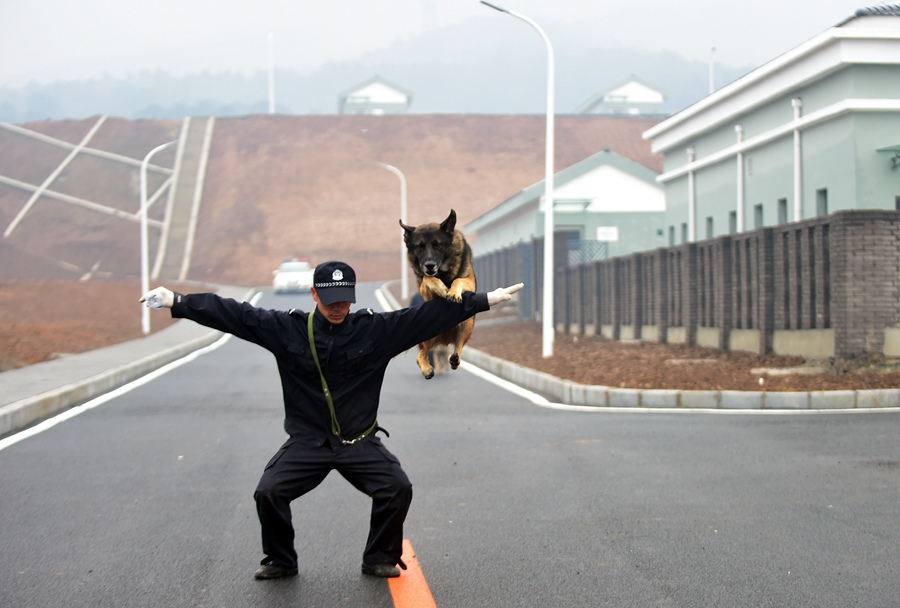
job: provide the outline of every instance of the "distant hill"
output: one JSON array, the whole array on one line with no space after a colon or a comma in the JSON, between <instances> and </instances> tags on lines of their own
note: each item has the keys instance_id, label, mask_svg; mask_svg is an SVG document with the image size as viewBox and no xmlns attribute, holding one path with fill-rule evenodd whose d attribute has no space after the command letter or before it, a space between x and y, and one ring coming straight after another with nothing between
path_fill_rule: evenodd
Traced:
<instances>
[{"instance_id":1,"label":"distant hill","mask_svg":"<svg viewBox=\"0 0 900 608\"><path fill-rule=\"evenodd\" d=\"M515 29L520 24L487 21L455 25L394 44L357 60L330 64L310 72L283 69L276 58L275 99L278 114L336 114L339 93L377 74L413 92L411 113L539 114L545 110L546 76L546 50L539 37L523 25L521 39L514 46L498 35L498 26ZM160 71L143 71L116 78L108 75L95 79L31 84L20 89L0 88L0 121L15 123L49 119L84 118L98 114L132 118L180 118L190 115L238 116L268 112L268 75L263 69L250 74L236 72L204 73L176 76ZM701 99L709 93L709 65L703 61L690 61L674 52L649 52L637 46L608 48L599 40L567 37L550 29L547 34L554 40L556 112L567 114L598 93L605 92L634 76L667 94L667 107L673 114ZM715 65L715 80L719 88L756 67Z\"/></svg>"},{"instance_id":2,"label":"distant hill","mask_svg":"<svg viewBox=\"0 0 900 608\"><path fill-rule=\"evenodd\" d=\"M262 116L217 119L188 279L244 285L269 284L272 271L283 257L309 257L313 263L339 257L356 266L361 280L383 280L398 276L401 238L399 180L376 161L400 167L408 182L408 222L414 224L443 220L453 207L462 226L527 186L544 179L544 116L528 115ZM138 223L48 198L40 198L8 238L0 238L0 279L107 277L125 279L140 276ZM558 116L556 123L557 171L606 148L659 172L662 158L651 153L641 134L659 120L586 116ZM49 187L135 214L139 210L138 169L81 154ZM0 176L34 184L43 183L68 152L0 129ZM110 119L103 125L90 145L140 160L153 146L178 137L180 121ZM97 118L87 120L43 121L25 127L77 144ZM0 225L4 231L27 202L31 193L0 183ZM171 167L175 159L167 150L153 163ZM158 229L151 232L151 256L156 253ZM162 204L150 216L162 218Z\"/></svg>"}]
</instances>

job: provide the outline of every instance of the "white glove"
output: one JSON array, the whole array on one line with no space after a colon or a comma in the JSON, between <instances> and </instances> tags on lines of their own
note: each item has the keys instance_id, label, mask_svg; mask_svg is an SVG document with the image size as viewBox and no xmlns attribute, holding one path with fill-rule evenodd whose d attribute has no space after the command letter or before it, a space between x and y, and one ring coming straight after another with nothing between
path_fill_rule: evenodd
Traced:
<instances>
[{"instance_id":1,"label":"white glove","mask_svg":"<svg viewBox=\"0 0 900 608\"><path fill-rule=\"evenodd\" d=\"M488 304L492 307L497 304L510 300L513 293L516 293L524 287L524 283L520 283L518 284L504 288L499 288L493 291L487 293Z\"/></svg>"},{"instance_id":2,"label":"white glove","mask_svg":"<svg viewBox=\"0 0 900 608\"><path fill-rule=\"evenodd\" d=\"M158 287L150 291L140 298L140 303L145 303L148 308L160 309L163 308L171 308L174 303L174 292L164 287Z\"/></svg>"}]
</instances>

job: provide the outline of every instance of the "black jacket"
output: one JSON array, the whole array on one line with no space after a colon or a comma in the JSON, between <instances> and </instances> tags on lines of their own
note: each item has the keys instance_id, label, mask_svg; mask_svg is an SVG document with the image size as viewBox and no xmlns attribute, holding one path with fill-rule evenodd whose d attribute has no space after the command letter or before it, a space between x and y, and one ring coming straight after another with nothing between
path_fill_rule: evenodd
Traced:
<instances>
[{"instance_id":1,"label":"black jacket","mask_svg":"<svg viewBox=\"0 0 900 608\"><path fill-rule=\"evenodd\" d=\"M386 367L393 357L423 341L442 333L475 314L489 309L486 293L464 293L462 303L457 304L441 299L432 300L421 306L387 313L375 313L369 308L350 313L341 325L332 325L316 309L313 332L319 359L332 396L337 418L344 438L356 438L370 428L376 417ZM172 317L186 318L262 346L274 354L281 380L285 410L284 430L292 437L308 445L322 445L331 433L331 419L318 372L310 350L307 327L308 313L296 310L284 311L263 309L212 294L179 295L171 309Z\"/></svg>"}]
</instances>

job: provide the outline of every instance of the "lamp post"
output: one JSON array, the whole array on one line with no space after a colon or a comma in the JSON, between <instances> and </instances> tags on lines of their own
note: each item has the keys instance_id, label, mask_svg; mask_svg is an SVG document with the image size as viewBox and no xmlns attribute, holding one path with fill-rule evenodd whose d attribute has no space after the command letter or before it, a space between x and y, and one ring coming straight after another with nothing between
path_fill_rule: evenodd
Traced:
<instances>
[{"instance_id":1,"label":"lamp post","mask_svg":"<svg viewBox=\"0 0 900 608\"><path fill-rule=\"evenodd\" d=\"M501 12L506 13L527 23L538 32L546 45L548 61L547 72L547 96L545 154L544 237L542 335L542 354L545 359L553 355L554 327L554 267L553 263L554 251L554 85L554 52L550 41L543 29L531 19L521 14L481 0L482 4Z\"/></svg>"},{"instance_id":2,"label":"lamp post","mask_svg":"<svg viewBox=\"0 0 900 608\"><path fill-rule=\"evenodd\" d=\"M177 143L176 140L158 146L150 151L144 158L141 164L140 173L141 229L141 284L142 294L146 294L149 290L148 261L147 213L147 167L151 158L157 153ZM142 331L144 335L150 334L150 321L149 310L148 306L142 306Z\"/></svg>"},{"instance_id":3,"label":"lamp post","mask_svg":"<svg viewBox=\"0 0 900 608\"><path fill-rule=\"evenodd\" d=\"M403 173L396 167L384 163L376 162L377 165L393 173L399 178L401 187L401 201L400 220L405 224L407 221L407 190L406 179ZM400 247L401 259L401 298L405 306L409 296L408 275L406 249L404 241L401 239Z\"/></svg>"},{"instance_id":4,"label":"lamp post","mask_svg":"<svg viewBox=\"0 0 900 608\"><path fill-rule=\"evenodd\" d=\"M274 53L273 34L271 31L268 35L268 113L271 115L275 113L274 82Z\"/></svg>"}]
</instances>

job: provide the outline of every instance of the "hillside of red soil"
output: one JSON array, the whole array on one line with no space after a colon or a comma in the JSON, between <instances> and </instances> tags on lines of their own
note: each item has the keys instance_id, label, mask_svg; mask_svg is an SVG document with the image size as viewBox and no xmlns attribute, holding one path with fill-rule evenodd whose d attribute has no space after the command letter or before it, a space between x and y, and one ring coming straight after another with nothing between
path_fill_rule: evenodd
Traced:
<instances>
[{"instance_id":1,"label":"hillside of red soil","mask_svg":"<svg viewBox=\"0 0 900 608\"><path fill-rule=\"evenodd\" d=\"M0 372L54 359L65 354L79 353L142 337L141 309L138 301L141 295L139 282L102 281L87 282L67 281L0 282ZM159 314L151 317L151 331L159 331L175 322L169 315Z\"/></svg>"},{"instance_id":2,"label":"hillside of red soil","mask_svg":"<svg viewBox=\"0 0 900 608\"><path fill-rule=\"evenodd\" d=\"M313 263L339 258L353 265L365 280L395 279L399 271L396 261L400 242L400 180L377 162L398 167L407 180L407 224L441 221L455 208L461 228L506 199L544 178L544 116L526 115L258 116L217 118L212 139L188 280L241 285L269 284L272 270L286 257L308 257ZM132 158L131 165L93 154L78 154L49 185L50 190L132 215L131 219L44 195L28 209L9 236L0 240L0 280L89 277L116 280L139 279L139 192L140 160L155 146L179 137L181 121L130 121L108 117L87 146ZM661 170L661 156L653 153L641 135L659 119L592 116L558 116L556 120L556 163L559 171L606 148L652 170ZM0 129L0 176L39 186L62 164L71 150ZM88 119L31 123L21 126L73 144L79 144L100 117ZM0 226L7 230L25 208L33 192L0 183ZM174 147L153 157L151 164L170 169L174 165ZM150 198L168 176L148 170L148 194ZM149 232L151 262L155 260L161 230L152 226ZM165 196L150 207L150 220L164 218Z\"/></svg>"}]
</instances>

